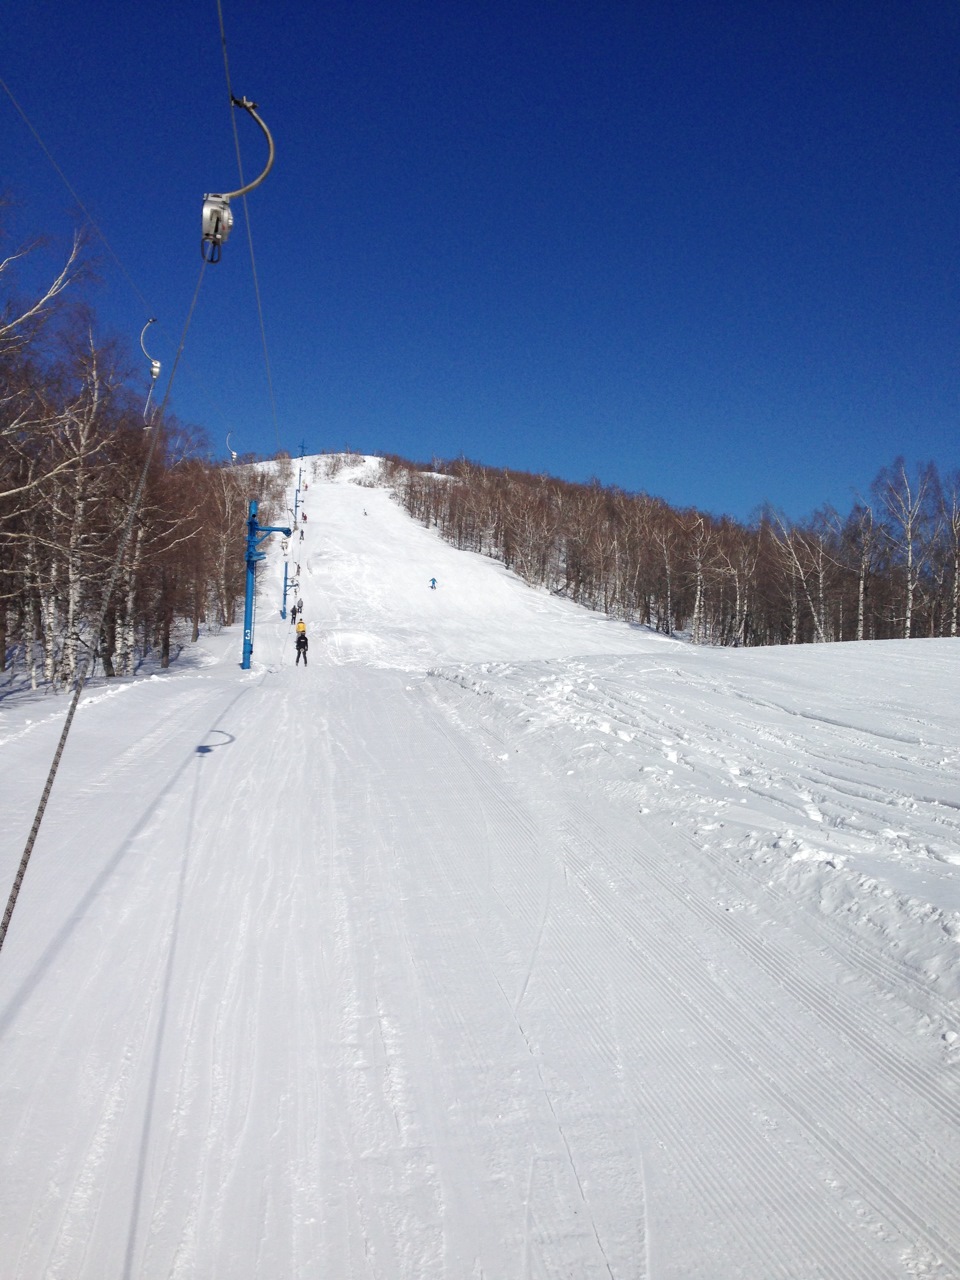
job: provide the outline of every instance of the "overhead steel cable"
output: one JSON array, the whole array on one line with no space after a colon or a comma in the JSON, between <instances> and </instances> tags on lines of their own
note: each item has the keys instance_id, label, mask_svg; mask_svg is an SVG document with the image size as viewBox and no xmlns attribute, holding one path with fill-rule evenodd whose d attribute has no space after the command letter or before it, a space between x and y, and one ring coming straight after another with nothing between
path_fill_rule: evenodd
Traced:
<instances>
[{"instance_id":1,"label":"overhead steel cable","mask_svg":"<svg viewBox=\"0 0 960 1280\"><path fill-rule=\"evenodd\" d=\"M86 219L87 223L101 242L147 313L151 313L156 309L150 305L128 269L113 247L103 230L96 221L57 161L35 126L5 81L0 76L0 85L59 178ZM185 361L184 368L194 390L199 391L206 401L211 412L215 413L226 424L222 409L210 400L208 385L198 377Z\"/></svg>"},{"instance_id":2,"label":"overhead steel cable","mask_svg":"<svg viewBox=\"0 0 960 1280\"><path fill-rule=\"evenodd\" d=\"M203 261L162 403L155 417L151 430L151 439L135 493L131 501L114 561L101 604L101 609L93 635L94 642L81 667L62 731L0 925L0 950L3 945L26 872L82 692L99 645L103 627L143 495L150 467L160 436L159 425L162 420L193 316L207 264Z\"/></svg>"},{"instance_id":3,"label":"overhead steel cable","mask_svg":"<svg viewBox=\"0 0 960 1280\"><path fill-rule=\"evenodd\" d=\"M89 211L48 148L39 133L5 81L0 76L0 84L18 113L77 205L83 213L91 227L117 265L146 311L150 310L147 300L122 261L118 256L104 233Z\"/></svg>"},{"instance_id":4,"label":"overhead steel cable","mask_svg":"<svg viewBox=\"0 0 960 1280\"><path fill-rule=\"evenodd\" d=\"M231 115L240 184L240 195L243 202L245 221L262 346L275 435L278 452L282 449L277 408L271 369L253 241L251 224L246 197L245 183L236 113L231 109ZM222 5L222 0L216 0L226 83L231 107L240 103L233 92L232 87ZM269 168L273 163L272 139Z\"/></svg>"}]
</instances>

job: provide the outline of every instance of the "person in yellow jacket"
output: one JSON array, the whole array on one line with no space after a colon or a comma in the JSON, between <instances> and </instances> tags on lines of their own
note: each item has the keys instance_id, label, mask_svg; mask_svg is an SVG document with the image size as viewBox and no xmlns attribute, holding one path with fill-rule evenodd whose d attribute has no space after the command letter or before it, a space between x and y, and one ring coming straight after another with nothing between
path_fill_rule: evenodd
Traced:
<instances>
[{"instance_id":1,"label":"person in yellow jacket","mask_svg":"<svg viewBox=\"0 0 960 1280\"><path fill-rule=\"evenodd\" d=\"M306 625L301 616L296 625L296 661L295 665L299 665L302 656L304 665L307 666L307 658L308 640L306 632Z\"/></svg>"}]
</instances>

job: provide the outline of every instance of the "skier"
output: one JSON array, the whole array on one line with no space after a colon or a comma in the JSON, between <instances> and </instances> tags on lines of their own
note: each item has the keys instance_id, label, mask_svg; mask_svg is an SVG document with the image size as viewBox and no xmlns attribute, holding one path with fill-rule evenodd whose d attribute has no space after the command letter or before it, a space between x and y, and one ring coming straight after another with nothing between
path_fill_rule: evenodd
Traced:
<instances>
[{"instance_id":1,"label":"skier","mask_svg":"<svg viewBox=\"0 0 960 1280\"><path fill-rule=\"evenodd\" d=\"M304 531L301 527L300 534L300 541L302 542L304 539Z\"/></svg>"},{"instance_id":2,"label":"skier","mask_svg":"<svg viewBox=\"0 0 960 1280\"><path fill-rule=\"evenodd\" d=\"M298 637L306 633L306 625L301 615L296 624L296 631Z\"/></svg>"},{"instance_id":3,"label":"skier","mask_svg":"<svg viewBox=\"0 0 960 1280\"><path fill-rule=\"evenodd\" d=\"M305 668L307 663L308 638L305 631L298 631L296 642L296 652L297 656L295 665L299 665L301 655L303 658Z\"/></svg>"},{"instance_id":4,"label":"skier","mask_svg":"<svg viewBox=\"0 0 960 1280\"><path fill-rule=\"evenodd\" d=\"M291 625L296 623L298 607L295 603L291 609Z\"/></svg>"},{"instance_id":5,"label":"skier","mask_svg":"<svg viewBox=\"0 0 960 1280\"><path fill-rule=\"evenodd\" d=\"M437 581L435 577L430 579L430 588L435 590L437 586Z\"/></svg>"}]
</instances>

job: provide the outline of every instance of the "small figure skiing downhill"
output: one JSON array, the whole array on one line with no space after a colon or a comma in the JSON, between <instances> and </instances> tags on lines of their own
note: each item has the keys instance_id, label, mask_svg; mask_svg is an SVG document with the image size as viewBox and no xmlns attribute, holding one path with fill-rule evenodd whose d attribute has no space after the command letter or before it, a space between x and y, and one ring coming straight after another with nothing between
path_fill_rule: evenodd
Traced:
<instances>
[{"instance_id":1,"label":"small figure skiing downhill","mask_svg":"<svg viewBox=\"0 0 960 1280\"><path fill-rule=\"evenodd\" d=\"M434 576L430 581L430 586L431 590L436 590L437 586L437 580Z\"/></svg>"}]
</instances>

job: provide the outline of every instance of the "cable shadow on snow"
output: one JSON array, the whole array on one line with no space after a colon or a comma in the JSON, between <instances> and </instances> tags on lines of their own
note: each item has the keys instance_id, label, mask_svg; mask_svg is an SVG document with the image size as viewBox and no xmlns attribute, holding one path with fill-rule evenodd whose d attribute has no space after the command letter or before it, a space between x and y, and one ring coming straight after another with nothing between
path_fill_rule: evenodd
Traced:
<instances>
[{"instance_id":1,"label":"cable shadow on snow","mask_svg":"<svg viewBox=\"0 0 960 1280\"><path fill-rule=\"evenodd\" d=\"M235 741L235 737L222 730L213 729L205 736L220 735L226 741L201 744L195 748L196 767L183 844L183 853L171 926L169 944L160 998L159 1014L144 1113L130 1213L122 1280L131 1280L138 1272L133 1264L139 1233L145 1178L152 1133L155 1107L175 963L178 946L188 870L194 841L194 826L204 757L214 751Z\"/></svg>"},{"instance_id":2,"label":"cable shadow on snow","mask_svg":"<svg viewBox=\"0 0 960 1280\"><path fill-rule=\"evenodd\" d=\"M195 759L225 743L204 744L193 750L147 805L114 854L102 868L55 935L50 940L20 984L11 994L0 1012L0 1040L5 1035L24 1002L33 994L42 979L64 948L94 902L154 819L157 808L176 788ZM217 718L217 722L203 735L206 740L214 733L224 734L216 726L251 689L249 685L239 691ZM232 735L226 735L232 743Z\"/></svg>"}]
</instances>

